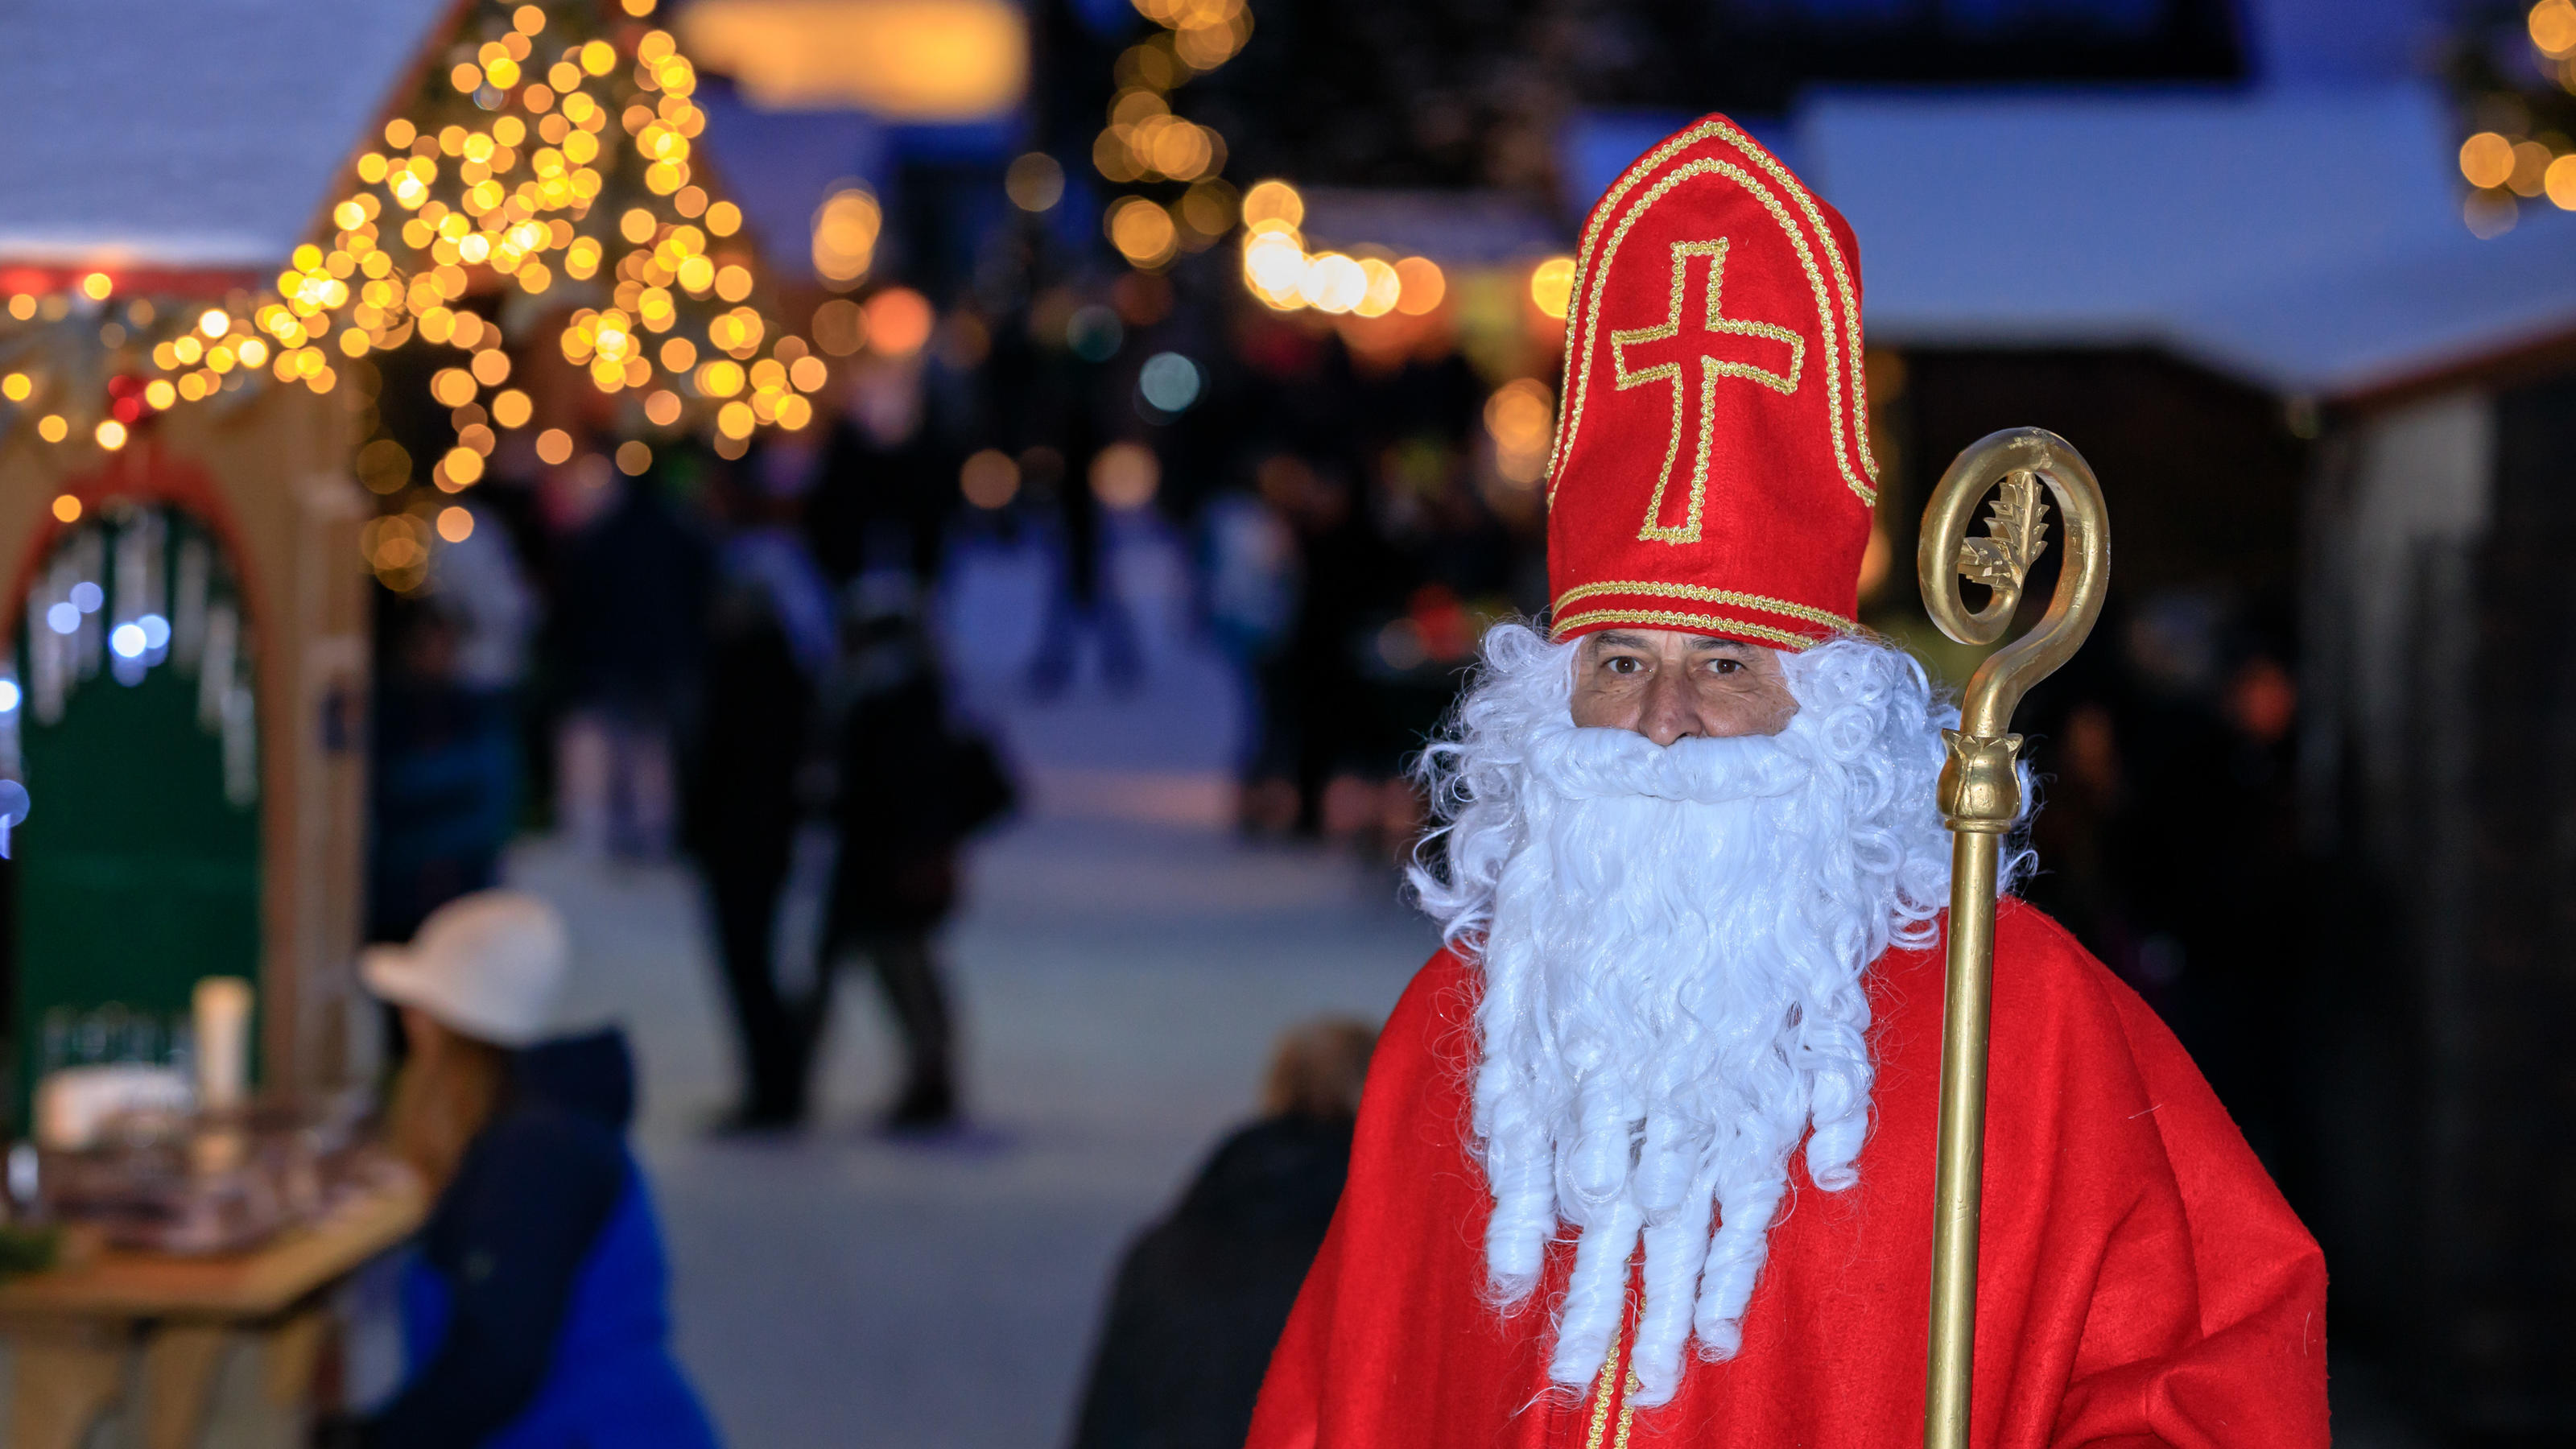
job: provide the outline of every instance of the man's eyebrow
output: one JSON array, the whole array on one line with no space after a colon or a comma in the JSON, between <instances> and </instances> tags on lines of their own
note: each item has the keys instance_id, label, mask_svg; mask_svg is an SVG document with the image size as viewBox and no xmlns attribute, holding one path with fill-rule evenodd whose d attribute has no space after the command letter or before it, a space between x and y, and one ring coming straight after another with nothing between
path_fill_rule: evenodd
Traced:
<instances>
[{"instance_id":1,"label":"man's eyebrow","mask_svg":"<svg viewBox=\"0 0 2576 1449\"><path fill-rule=\"evenodd\" d=\"M1640 634L1611 630L1601 632L1593 636L1599 645L1606 647L1618 647L1643 648L1647 647L1647 642Z\"/></svg>"},{"instance_id":2,"label":"man's eyebrow","mask_svg":"<svg viewBox=\"0 0 2576 1449\"><path fill-rule=\"evenodd\" d=\"M1745 650L1754 647L1737 640L1712 636L1695 636L1691 646L1694 650L1713 650L1722 649L1732 651Z\"/></svg>"}]
</instances>

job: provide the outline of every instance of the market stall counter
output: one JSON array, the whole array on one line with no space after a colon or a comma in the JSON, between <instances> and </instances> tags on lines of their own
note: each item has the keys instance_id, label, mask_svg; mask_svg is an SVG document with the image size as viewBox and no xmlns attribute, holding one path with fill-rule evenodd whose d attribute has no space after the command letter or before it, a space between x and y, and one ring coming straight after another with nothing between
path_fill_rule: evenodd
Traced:
<instances>
[{"instance_id":1,"label":"market stall counter","mask_svg":"<svg viewBox=\"0 0 2576 1449\"><path fill-rule=\"evenodd\" d=\"M387 1171L341 1199L323 1215L243 1252L184 1256L108 1247L83 1252L74 1237L61 1265L0 1283L0 1337L13 1363L9 1449L75 1449L113 1411L130 1426L124 1441L149 1449L192 1449L203 1442L220 1381L250 1374L258 1403L226 1443L302 1444L330 1326L330 1292L368 1262L394 1249L419 1229L430 1206L426 1193L409 1174Z\"/></svg>"}]
</instances>

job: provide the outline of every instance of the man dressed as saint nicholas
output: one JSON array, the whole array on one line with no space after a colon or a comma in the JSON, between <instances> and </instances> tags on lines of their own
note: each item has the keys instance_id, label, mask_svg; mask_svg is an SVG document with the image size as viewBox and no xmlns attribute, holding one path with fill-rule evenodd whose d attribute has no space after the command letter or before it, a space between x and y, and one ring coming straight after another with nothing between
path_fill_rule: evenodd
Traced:
<instances>
[{"instance_id":1,"label":"man dressed as saint nicholas","mask_svg":"<svg viewBox=\"0 0 2576 1449\"><path fill-rule=\"evenodd\" d=\"M1452 728L1421 765L1441 823L1413 876L1446 941L1395 1009L1366 1085L1345 1197L1268 1371L1251 1449L1481 1449L1508 1446L1896 1449L1922 1436L1949 839L1934 802L1948 709L1914 659L1856 626L1856 581L1877 491L1866 433L1857 245L1844 220L1732 123L1710 116L1639 159L1593 209L1580 243L1549 503L1550 614L1545 627L1497 626ZM2322 1258L2182 1049L2143 1003L2047 916L2007 897L1998 905L1971 1441L1983 1449L2321 1449L2327 1442Z\"/></svg>"}]
</instances>

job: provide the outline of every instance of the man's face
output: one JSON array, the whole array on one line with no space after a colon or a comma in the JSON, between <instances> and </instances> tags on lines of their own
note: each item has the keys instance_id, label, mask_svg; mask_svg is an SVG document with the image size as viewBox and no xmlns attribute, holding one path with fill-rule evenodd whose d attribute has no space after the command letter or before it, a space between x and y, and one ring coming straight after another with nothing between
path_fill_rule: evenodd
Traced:
<instances>
[{"instance_id":1,"label":"man's face","mask_svg":"<svg viewBox=\"0 0 2576 1449\"><path fill-rule=\"evenodd\" d=\"M1571 713L1577 726L1627 729L1645 735L1661 747L1683 737L1711 738L1779 734L1798 710L1777 652L1765 647L1672 630L1618 628L1586 636L1579 647Z\"/></svg>"}]
</instances>

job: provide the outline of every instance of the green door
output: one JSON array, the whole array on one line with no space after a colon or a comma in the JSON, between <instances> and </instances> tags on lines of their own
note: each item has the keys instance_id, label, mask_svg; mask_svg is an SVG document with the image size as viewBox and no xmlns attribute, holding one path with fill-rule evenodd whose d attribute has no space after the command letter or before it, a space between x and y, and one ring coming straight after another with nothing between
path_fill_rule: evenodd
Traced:
<instances>
[{"instance_id":1,"label":"green door","mask_svg":"<svg viewBox=\"0 0 2576 1449\"><path fill-rule=\"evenodd\" d=\"M192 985L207 974L257 978L260 955L260 828L248 626L230 564L213 534L179 508L113 501L57 534L28 585L7 684L1 686L0 761L15 752L34 805L17 835L14 1011L19 1121L34 1077L55 1065L95 1060L169 1060L182 1053Z\"/></svg>"}]
</instances>

